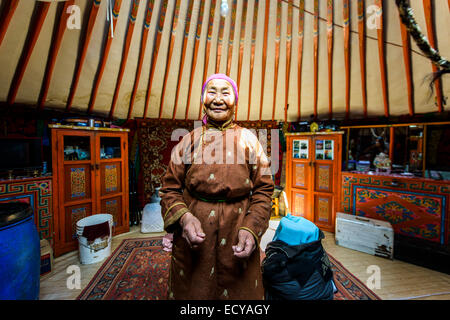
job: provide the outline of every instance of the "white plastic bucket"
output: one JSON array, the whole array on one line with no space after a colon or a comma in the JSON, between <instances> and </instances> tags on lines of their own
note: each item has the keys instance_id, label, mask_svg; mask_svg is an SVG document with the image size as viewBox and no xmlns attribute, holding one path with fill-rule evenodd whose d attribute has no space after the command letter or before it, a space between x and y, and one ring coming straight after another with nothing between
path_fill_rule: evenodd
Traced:
<instances>
[{"instance_id":1,"label":"white plastic bucket","mask_svg":"<svg viewBox=\"0 0 450 320\"><path fill-rule=\"evenodd\" d=\"M79 242L79 256L81 264L89 264L96 263L102 261L110 255L111 253L112 229L113 225L113 216L109 214L95 214L88 217L79 220L76 224L76 229L77 235ZM82 236L84 227L96 225L109 221L109 236L104 238L99 238L95 239L92 243L88 244L87 238Z\"/></svg>"}]
</instances>

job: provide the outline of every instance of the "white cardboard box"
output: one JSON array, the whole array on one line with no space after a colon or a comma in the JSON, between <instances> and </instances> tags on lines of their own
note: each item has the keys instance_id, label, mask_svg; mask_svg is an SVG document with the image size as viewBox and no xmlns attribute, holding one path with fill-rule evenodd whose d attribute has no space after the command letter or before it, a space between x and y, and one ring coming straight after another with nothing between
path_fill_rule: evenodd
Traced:
<instances>
[{"instance_id":1,"label":"white cardboard box","mask_svg":"<svg viewBox=\"0 0 450 320\"><path fill-rule=\"evenodd\" d=\"M392 226L389 222L363 217L338 212L337 215L335 227L335 241L337 245L363 252L377 256L393 259L394 245L394 232Z\"/></svg>"},{"instance_id":2,"label":"white cardboard box","mask_svg":"<svg viewBox=\"0 0 450 320\"><path fill-rule=\"evenodd\" d=\"M260 247L264 252L266 248L268 243L269 243L272 241L276 231L280 222L280 220L276 219L272 219L270 220L269 221L269 226L268 228L261 238L260 245Z\"/></svg>"},{"instance_id":3,"label":"white cardboard box","mask_svg":"<svg viewBox=\"0 0 450 320\"><path fill-rule=\"evenodd\" d=\"M41 270L40 274L42 278L50 274L53 270L53 251L51 246L48 240L44 239L40 241L41 265Z\"/></svg>"}]
</instances>

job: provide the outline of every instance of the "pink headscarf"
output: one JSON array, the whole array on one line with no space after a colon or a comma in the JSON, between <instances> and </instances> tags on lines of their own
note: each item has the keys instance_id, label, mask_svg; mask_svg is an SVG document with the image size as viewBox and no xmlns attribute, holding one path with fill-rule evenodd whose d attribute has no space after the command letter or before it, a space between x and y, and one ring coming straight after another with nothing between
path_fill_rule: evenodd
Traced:
<instances>
[{"instance_id":1,"label":"pink headscarf","mask_svg":"<svg viewBox=\"0 0 450 320\"><path fill-rule=\"evenodd\" d=\"M227 76L228 75L217 73L219 74L214 74L207 78L207 79L203 85L202 89L201 100L202 104L203 102L203 98L206 87L209 81L210 81L214 79L221 79L225 80L230 83L233 89L235 96L235 104L237 104L238 100L238 91L237 86L234 80ZM205 114L202 120L203 124L205 124L206 126L207 120L207 115Z\"/></svg>"},{"instance_id":2,"label":"pink headscarf","mask_svg":"<svg viewBox=\"0 0 450 320\"><path fill-rule=\"evenodd\" d=\"M238 97L238 91L237 86L234 80L227 76L228 75L217 73L219 74L214 74L209 77L205 82L203 85L202 89L201 100L203 104L203 98L206 87L209 81L213 80L214 79L222 79L228 81L231 85L233 89L235 96L235 102L237 105Z\"/></svg>"}]
</instances>

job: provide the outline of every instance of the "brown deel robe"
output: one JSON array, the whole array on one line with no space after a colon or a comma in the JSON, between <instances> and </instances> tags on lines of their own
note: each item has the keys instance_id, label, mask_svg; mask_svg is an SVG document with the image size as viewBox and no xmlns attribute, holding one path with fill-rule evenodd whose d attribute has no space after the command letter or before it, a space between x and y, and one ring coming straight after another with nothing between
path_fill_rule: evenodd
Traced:
<instances>
[{"instance_id":1,"label":"brown deel robe","mask_svg":"<svg viewBox=\"0 0 450 320\"><path fill-rule=\"evenodd\" d=\"M260 265L259 241L267 228L271 210L271 198L274 187L269 167L269 161L255 135L248 130L233 124L226 128L198 127L183 138L175 148L160 190L162 211L166 231L174 234L168 293L168 299L207 299L211 300L228 299L259 300L265 298ZM187 210L199 219L206 237L197 250L192 250L182 235L182 229L178 222L180 218ZM255 237L257 246L248 259L237 258L233 254L232 246L238 244L238 232L241 228L247 230ZM227 201L217 201L217 199L227 199Z\"/></svg>"}]
</instances>

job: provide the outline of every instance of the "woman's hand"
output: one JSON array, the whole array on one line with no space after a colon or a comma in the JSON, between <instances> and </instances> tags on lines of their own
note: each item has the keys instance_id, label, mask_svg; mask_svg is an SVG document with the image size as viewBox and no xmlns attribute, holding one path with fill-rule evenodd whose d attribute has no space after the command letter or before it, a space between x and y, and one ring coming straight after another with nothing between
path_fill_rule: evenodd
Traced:
<instances>
[{"instance_id":1,"label":"woman's hand","mask_svg":"<svg viewBox=\"0 0 450 320\"><path fill-rule=\"evenodd\" d=\"M180 219L180 224L183 230L182 234L183 238L187 241L191 248L196 249L205 239L205 234L202 229L200 221L190 212L186 212Z\"/></svg>"},{"instance_id":2,"label":"woman's hand","mask_svg":"<svg viewBox=\"0 0 450 320\"><path fill-rule=\"evenodd\" d=\"M255 239L253 235L248 231L243 229L240 229L238 233L238 244L232 247L235 256L239 258L248 258L254 250L256 247Z\"/></svg>"}]
</instances>

